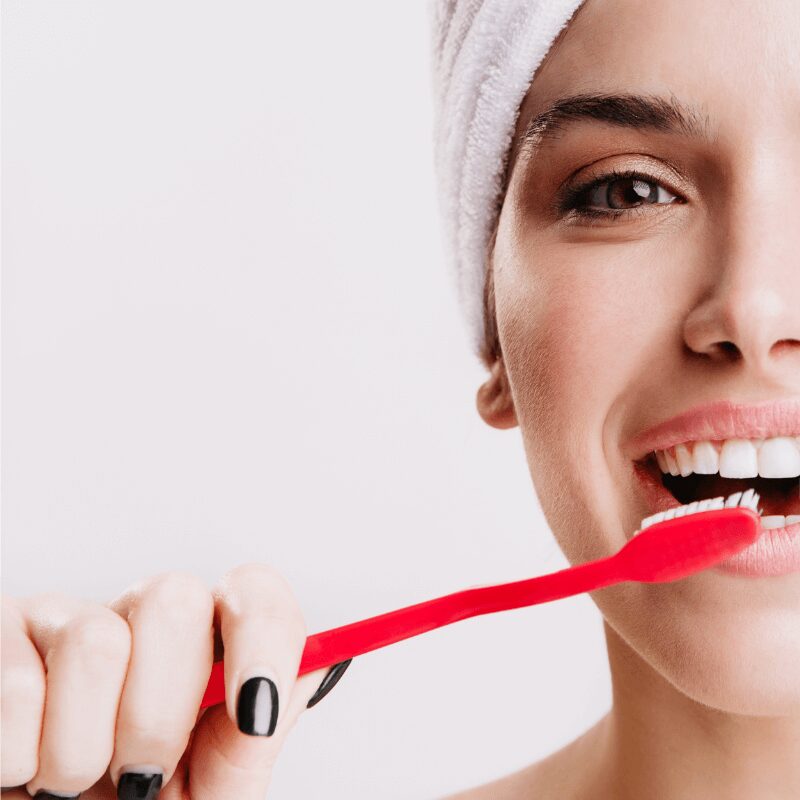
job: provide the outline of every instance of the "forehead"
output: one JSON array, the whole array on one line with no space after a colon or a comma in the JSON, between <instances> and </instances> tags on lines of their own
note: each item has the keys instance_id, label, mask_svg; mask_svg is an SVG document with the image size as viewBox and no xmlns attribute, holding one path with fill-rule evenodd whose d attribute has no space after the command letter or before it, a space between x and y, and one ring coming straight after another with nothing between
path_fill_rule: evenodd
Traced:
<instances>
[{"instance_id":1,"label":"forehead","mask_svg":"<svg viewBox=\"0 0 800 800\"><path fill-rule=\"evenodd\" d=\"M535 117L570 95L631 94L676 101L685 106L708 133L735 129L741 135L754 136L758 130L784 119L794 120L795 134L800 113L800 69L796 43L800 30L800 4L793 0L777 0L755 4L738 0L666 0L656 3L651 0L586 0L542 63L521 106L512 147L512 161L516 159L523 134Z\"/></svg>"}]
</instances>

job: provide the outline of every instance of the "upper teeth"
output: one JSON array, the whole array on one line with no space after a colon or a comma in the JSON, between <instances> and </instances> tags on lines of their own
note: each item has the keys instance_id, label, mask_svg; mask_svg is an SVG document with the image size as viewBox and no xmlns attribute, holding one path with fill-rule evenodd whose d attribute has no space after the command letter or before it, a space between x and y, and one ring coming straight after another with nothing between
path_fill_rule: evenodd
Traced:
<instances>
[{"instance_id":1,"label":"upper teeth","mask_svg":"<svg viewBox=\"0 0 800 800\"><path fill-rule=\"evenodd\" d=\"M677 445L673 448L655 451L655 455L662 472L684 476L692 474L714 474L718 472L722 478L753 478L758 476L766 478L788 478L800 476L800 437L775 437L764 439L730 439L722 441L701 441Z\"/></svg>"}]
</instances>

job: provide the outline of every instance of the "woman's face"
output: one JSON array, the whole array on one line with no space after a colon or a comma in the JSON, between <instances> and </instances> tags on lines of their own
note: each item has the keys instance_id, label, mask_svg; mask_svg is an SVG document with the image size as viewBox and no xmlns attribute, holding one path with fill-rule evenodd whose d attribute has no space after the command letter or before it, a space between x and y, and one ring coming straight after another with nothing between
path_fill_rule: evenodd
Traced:
<instances>
[{"instance_id":1,"label":"woman's face","mask_svg":"<svg viewBox=\"0 0 800 800\"><path fill-rule=\"evenodd\" d=\"M513 415L520 426L532 477L544 511L568 559L574 563L610 555L625 543L643 518L678 500L663 486L653 448L703 440L754 439L800 433L800 54L800 5L795 1L672 0L662 3L588 0L536 75L522 108L513 147L514 165L499 222L493 261L497 319ZM712 570L672 584L622 584L593 594L611 628L652 667L686 695L714 708L750 714L783 714L800 707L800 570L780 576L744 577ZM645 126L645 109L595 103L594 111L625 116L627 125L582 117L578 106L543 138L533 140L530 161L517 150L527 123L559 99L575 94L641 95L662 101L661 114L672 103L684 106L684 121ZM759 485L769 514L800 514L798 480L725 481L708 476L675 479L680 502L728 494L743 485ZM644 439L642 433L686 411L720 400L749 405L794 400L788 415L758 418L717 409L692 429L670 427ZM636 171L639 179L607 179L570 201L571 193L611 172ZM494 409L481 411L491 423L502 424ZM744 462L728 448L733 470ZM579 216L576 206L596 213Z\"/></svg>"}]
</instances>

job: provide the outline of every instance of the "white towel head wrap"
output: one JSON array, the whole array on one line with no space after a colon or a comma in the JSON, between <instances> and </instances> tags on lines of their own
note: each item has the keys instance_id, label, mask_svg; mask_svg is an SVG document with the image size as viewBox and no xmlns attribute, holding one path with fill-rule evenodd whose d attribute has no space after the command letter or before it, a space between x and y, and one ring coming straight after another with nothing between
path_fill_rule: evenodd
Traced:
<instances>
[{"instance_id":1,"label":"white towel head wrap","mask_svg":"<svg viewBox=\"0 0 800 800\"><path fill-rule=\"evenodd\" d=\"M429 15L432 26L432 68L434 111L434 156L446 248L463 315L475 351L479 353L484 331L483 294L488 245L500 208L506 164L521 105L534 74L561 30L565 27L583 0L429 0Z\"/></svg>"}]
</instances>

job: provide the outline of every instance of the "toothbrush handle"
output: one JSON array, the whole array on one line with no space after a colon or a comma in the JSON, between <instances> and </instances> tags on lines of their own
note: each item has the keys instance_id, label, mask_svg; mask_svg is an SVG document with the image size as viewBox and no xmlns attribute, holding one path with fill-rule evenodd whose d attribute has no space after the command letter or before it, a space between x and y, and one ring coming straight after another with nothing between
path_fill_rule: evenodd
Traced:
<instances>
[{"instance_id":1,"label":"toothbrush handle","mask_svg":"<svg viewBox=\"0 0 800 800\"><path fill-rule=\"evenodd\" d=\"M470 617L542 603L596 589L629 579L623 572L617 555L567 568L547 575L502 584L468 589L402 608L312 635L307 638L298 672L298 676ZM209 682L200 708L224 702L225 696L223 660L213 664Z\"/></svg>"}]
</instances>

